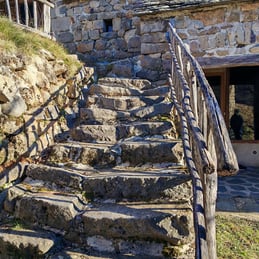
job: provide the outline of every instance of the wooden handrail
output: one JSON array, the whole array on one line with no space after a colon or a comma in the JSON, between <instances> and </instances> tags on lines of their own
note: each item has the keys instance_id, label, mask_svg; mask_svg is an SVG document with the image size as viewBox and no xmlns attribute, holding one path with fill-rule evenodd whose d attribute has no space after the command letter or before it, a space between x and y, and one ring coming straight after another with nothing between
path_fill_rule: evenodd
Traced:
<instances>
[{"instance_id":1,"label":"wooden handrail","mask_svg":"<svg viewBox=\"0 0 259 259\"><path fill-rule=\"evenodd\" d=\"M191 54L188 47L183 42L176 32L172 25L169 22L169 28L168 39L172 62L171 75L169 75L169 81L172 91L172 100L178 113L182 127L182 135L184 152L187 166L192 177L193 193L193 203L194 223L196 240L196 259L216 259L216 240L215 217L217 190L217 179L218 173L233 174L237 172L238 168L238 163L229 136L225 123L215 96L199 64Z\"/></svg>"},{"instance_id":2,"label":"wooden handrail","mask_svg":"<svg viewBox=\"0 0 259 259\"><path fill-rule=\"evenodd\" d=\"M209 84L207 80L201 67L197 61L191 54L171 24L169 24L170 31L186 58L191 64L193 72L194 72L200 87L202 91L208 112L207 114L210 120L213 125L211 128L215 142L217 154L217 169L219 173L228 174L235 174L238 169L238 164L235 153L232 146L227 128L219 106L214 93Z\"/></svg>"}]
</instances>

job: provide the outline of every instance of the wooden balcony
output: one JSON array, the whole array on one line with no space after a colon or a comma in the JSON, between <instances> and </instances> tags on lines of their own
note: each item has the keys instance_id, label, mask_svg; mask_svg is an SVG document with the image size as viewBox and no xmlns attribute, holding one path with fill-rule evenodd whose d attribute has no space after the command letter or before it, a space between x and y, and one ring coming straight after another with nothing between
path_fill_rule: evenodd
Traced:
<instances>
[{"instance_id":1,"label":"wooden balcony","mask_svg":"<svg viewBox=\"0 0 259 259\"><path fill-rule=\"evenodd\" d=\"M40 34L44 36L51 37L51 18L50 11L54 6L54 1L42 0L0 0L0 16L8 16L9 20L24 28L35 32Z\"/></svg>"}]
</instances>

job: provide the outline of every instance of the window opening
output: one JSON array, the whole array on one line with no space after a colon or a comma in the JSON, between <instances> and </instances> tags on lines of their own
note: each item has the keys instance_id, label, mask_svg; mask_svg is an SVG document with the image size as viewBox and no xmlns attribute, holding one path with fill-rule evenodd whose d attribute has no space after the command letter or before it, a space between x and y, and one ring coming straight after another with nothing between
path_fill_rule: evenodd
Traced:
<instances>
[{"instance_id":1,"label":"window opening","mask_svg":"<svg viewBox=\"0 0 259 259\"><path fill-rule=\"evenodd\" d=\"M113 26L112 19L106 19L108 20L104 20L104 32L112 32L113 30Z\"/></svg>"}]
</instances>

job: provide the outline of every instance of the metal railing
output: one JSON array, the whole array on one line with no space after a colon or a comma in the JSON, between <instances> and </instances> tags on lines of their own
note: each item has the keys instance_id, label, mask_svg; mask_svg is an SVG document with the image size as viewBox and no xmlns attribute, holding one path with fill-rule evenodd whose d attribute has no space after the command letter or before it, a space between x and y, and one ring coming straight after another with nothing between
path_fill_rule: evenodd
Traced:
<instances>
[{"instance_id":1,"label":"metal railing","mask_svg":"<svg viewBox=\"0 0 259 259\"><path fill-rule=\"evenodd\" d=\"M191 54L187 45L186 46L176 32L175 28L169 23L168 41L172 60L172 64L171 73L169 79L172 91L172 101L173 101L182 125L182 137L185 156L187 166L192 176L193 188L193 206L196 243L196 259L216 259L216 240L215 217L217 190L217 180L218 174L230 175L236 173L238 169L238 164L221 111L214 94L200 66L196 60Z\"/></svg>"},{"instance_id":2,"label":"metal railing","mask_svg":"<svg viewBox=\"0 0 259 259\"><path fill-rule=\"evenodd\" d=\"M34 31L45 36L50 36L51 30L51 19L50 10L55 6L52 2L45 0L21 0L23 1L15 0L0 0L0 8L1 6L0 14L9 18L9 20L26 29Z\"/></svg>"}]
</instances>

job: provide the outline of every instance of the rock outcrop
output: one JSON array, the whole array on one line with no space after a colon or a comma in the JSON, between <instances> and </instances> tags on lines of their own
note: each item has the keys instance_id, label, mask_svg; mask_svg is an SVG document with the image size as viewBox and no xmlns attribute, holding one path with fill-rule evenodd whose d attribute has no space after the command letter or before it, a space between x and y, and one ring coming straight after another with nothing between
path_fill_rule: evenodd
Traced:
<instances>
[{"instance_id":1,"label":"rock outcrop","mask_svg":"<svg viewBox=\"0 0 259 259\"><path fill-rule=\"evenodd\" d=\"M0 139L0 186L18 179L21 172L21 168L15 166L17 162L24 158L31 156L38 156L42 150L53 143L55 137L69 129L66 121L65 116L72 113L71 106L72 102L75 102L80 94L80 87L92 77L93 69L83 67L78 74L71 78L68 75L68 68L62 60L56 59L54 55L45 50L41 50L39 55L34 55L30 57L1 52L0 57ZM10 169L14 171L9 175Z\"/></svg>"}]
</instances>

